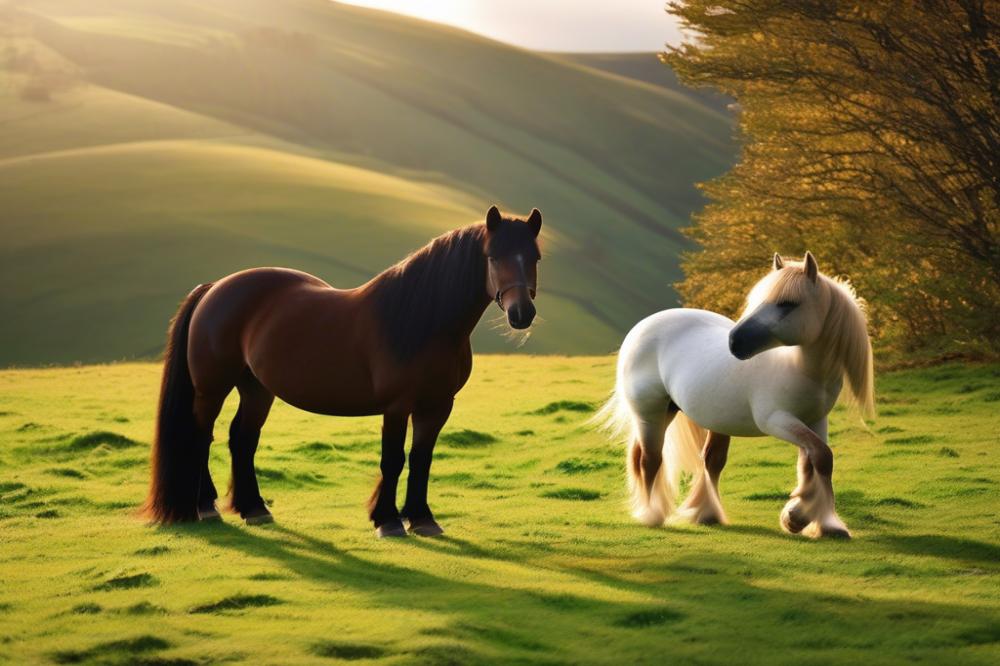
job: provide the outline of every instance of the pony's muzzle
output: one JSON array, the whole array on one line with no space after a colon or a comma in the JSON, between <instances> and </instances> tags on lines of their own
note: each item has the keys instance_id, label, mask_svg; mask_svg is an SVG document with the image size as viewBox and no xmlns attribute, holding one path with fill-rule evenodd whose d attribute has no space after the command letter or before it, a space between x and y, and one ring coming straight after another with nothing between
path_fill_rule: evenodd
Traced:
<instances>
[{"instance_id":1,"label":"pony's muzzle","mask_svg":"<svg viewBox=\"0 0 1000 666\"><path fill-rule=\"evenodd\" d=\"M738 360L747 360L759 352L774 346L774 337L769 327L760 323L751 317L736 326L731 331L729 337L729 350Z\"/></svg>"}]
</instances>

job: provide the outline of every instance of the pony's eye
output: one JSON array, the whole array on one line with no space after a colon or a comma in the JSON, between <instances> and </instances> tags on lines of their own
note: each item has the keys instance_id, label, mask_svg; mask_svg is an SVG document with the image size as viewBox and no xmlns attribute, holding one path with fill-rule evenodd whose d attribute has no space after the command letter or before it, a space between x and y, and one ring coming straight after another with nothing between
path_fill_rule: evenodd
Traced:
<instances>
[{"instance_id":1,"label":"pony's eye","mask_svg":"<svg viewBox=\"0 0 1000 666\"><path fill-rule=\"evenodd\" d=\"M797 302L786 300L784 300L777 303L777 307L782 308L780 309L790 310L798 306Z\"/></svg>"}]
</instances>

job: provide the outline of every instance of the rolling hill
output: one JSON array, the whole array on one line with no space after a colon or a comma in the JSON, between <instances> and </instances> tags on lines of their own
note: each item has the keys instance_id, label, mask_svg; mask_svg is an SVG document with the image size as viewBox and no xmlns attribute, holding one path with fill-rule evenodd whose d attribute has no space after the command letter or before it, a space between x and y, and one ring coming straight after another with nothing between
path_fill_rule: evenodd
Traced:
<instances>
[{"instance_id":1,"label":"rolling hill","mask_svg":"<svg viewBox=\"0 0 1000 666\"><path fill-rule=\"evenodd\" d=\"M701 201L693 184L723 172L733 155L730 119L692 94L608 74L562 57L532 53L439 25L320 0L210 0L206 2L11 0L0 2L0 308L0 365L81 362L155 356L176 303L193 285L251 265L288 265L315 273L339 287L359 284L438 233L479 219L491 202L514 212L539 207L545 216L545 243L538 306L543 320L524 351L573 353L610 351L639 316L676 303L677 255L687 245L678 231ZM475 338L477 350L510 351L513 347L483 325Z\"/></svg>"}]
</instances>

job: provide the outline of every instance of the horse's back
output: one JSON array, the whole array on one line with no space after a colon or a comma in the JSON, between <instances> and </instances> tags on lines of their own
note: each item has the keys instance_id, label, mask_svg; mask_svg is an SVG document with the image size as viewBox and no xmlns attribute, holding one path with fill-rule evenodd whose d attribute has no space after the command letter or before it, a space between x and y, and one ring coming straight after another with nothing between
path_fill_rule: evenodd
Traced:
<instances>
[{"instance_id":1,"label":"horse's back","mask_svg":"<svg viewBox=\"0 0 1000 666\"><path fill-rule=\"evenodd\" d=\"M326 282L307 273L291 269L269 267L245 270L227 276L214 283L198 305L192 317L189 332L188 356L193 380L199 389L210 390L231 386L234 374L242 373L250 363L251 349L255 337L268 326L270 320L287 316L287 312L306 309L306 305L296 306L301 301L322 292L336 292Z\"/></svg>"},{"instance_id":2,"label":"horse's back","mask_svg":"<svg viewBox=\"0 0 1000 666\"><path fill-rule=\"evenodd\" d=\"M636 395L662 395L701 426L711 429L724 423L728 427L719 431L731 434L757 434L747 398L748 387L744 376L746 368L729 352L728 338L734 322L723 315L703 310L678 308L659 312L639 322L628 335L622 347L619 371L626 393L630 391Z\"/></svg>"}]
</instances>

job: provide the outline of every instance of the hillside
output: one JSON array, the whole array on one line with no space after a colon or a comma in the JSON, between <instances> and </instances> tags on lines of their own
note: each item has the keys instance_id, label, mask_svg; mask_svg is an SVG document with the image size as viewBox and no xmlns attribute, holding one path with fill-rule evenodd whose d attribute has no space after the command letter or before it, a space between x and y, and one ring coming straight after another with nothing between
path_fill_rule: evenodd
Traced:
<instances>
[{"instance_id":1,"label":"hillside","mask_svg":"<svg viewBox=\"0 0 1000 666\"><path fill-rule=\"evenodd\" d=\"M162 344L164 327L178 300L195 284L252 265L287 265L310 271L339 286L356 286L441 231L476 221L493 201L514 212L539 207L545 216L545 244L538 306L543 320L524 351L580 353L611 350L639 316L676 303L670 285L678 278L677 255L686 243L677 231L701 202L693 184L724 171L732 154L729 120L692 96L635 82L433 24L319 0L211 0L207 2L7 0L0 9L0 286L0 365L89 361L154 355ZM487 329L476 336L477 350L511 350L510 345Z\"/></svg>"},{"instance_id":2,"label":"hillside","mask_svg":"<svg viewBox=\"0 0 1000 666\"><path fill-rule=\"evenodd\" d=\"M728 113L728 105L732 103L732 99L706 88L690 88L681 83L674 71L661 63L657 53L643 53L573 53L557 54L560 59L583 66L659 87L693 98L720 113Z\"/></svg>"},{"instance_id":3,"label":"hillside","mask_svg":"<svg viewBox=\"0 0 1000 666\"><path fill-rule=\"evenodd\" d=\"M622 448L583 424L613 383L614 361L611 357L549 358L481 355L438 444L430 480L430 503L447 533L438 539L376 540L363 510L378 466L380 419L340 419L307 414L279 402L270 415L256 460L261 489L277 522L249 528L228 512L222 522L153 529L134 516L148 479L148 448L160 368L153 363L0 371L0 662L12 664L330 664L335 659L384 664L877 664L997 664L1000 653L1000 469L996 464L1000 366L948 366L880 376L881 417L869 429L838 407L831 418L838 511L853 531L853 541L814 541L781 533L777 517L795 481L795 448L772 438L735 438L720 484L731 526L643 528L627 515ZM231 399L217 425L210 466L221 490L230 476L225 433L237 405Z\"/></svg>"}]
</instances>

